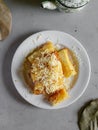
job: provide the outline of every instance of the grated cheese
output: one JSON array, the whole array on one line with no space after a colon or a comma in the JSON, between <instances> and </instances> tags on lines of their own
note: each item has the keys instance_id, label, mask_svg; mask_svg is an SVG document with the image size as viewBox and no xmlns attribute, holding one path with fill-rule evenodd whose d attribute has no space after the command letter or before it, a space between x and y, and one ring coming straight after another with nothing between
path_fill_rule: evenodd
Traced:
<instances>
[{"instance_id":1,"label":"grated cheese","mask_svg":"<svg viewBox=\"0 0 98 130\"><path fill-rule=\"evenodd\" d=\"M42 51L40 57L36 57L33 62L32 64L32 68L31 70L32 74L34 74L36 81L40 81L41 84L45 87L46 93L49 93L47 94L51 93L55 92L55 91L60 89L61 88L65 86L63 86L64 84L64 78L62 69L60 61L58 60L55 54L56 53L47 53L47 51L46 49L43 53Z\"/></svg>"}]
</instances>

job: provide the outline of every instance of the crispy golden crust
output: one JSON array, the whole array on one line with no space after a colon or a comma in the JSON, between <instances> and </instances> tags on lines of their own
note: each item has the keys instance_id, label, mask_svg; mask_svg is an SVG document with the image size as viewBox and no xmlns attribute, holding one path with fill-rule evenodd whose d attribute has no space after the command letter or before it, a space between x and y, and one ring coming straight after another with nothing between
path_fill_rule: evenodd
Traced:
<instances>
[{"instance_id":1,"label":"crispy golden crust","mask_svg":"<svg viewBox=\"0 0 98 130\"><path fill-rule=\"evenodd\" d=\"M69 97L69 96L66 90L64 89L66 88L63 88L51 94L46 96L48 101L53 105L57 105L59 103L63 101L67 98Z\"/></svg>"},{"instance_id":2,"label":"crispy golden crust","mask_svg":"<svg viewBox=\"0 0 98 130\"><path fill-rule=\"evenodd\" d=\"M64 76L68 78L69 77L76 75L77 72L76 71L74 66L71 61L69 53L69 50L66 48L63 49L58 52L60 62L61 62L63 70Z\"/></svg>"}]
</instances>

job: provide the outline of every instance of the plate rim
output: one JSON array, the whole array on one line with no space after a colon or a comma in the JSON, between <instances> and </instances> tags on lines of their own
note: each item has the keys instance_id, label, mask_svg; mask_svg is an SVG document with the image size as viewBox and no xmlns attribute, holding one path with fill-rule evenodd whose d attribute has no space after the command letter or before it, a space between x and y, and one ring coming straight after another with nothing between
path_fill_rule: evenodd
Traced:
<instances>
[{"instance_id":1,"label":"plate rim","mask_svg":"<svg viewBox=\"0 0 98 130\"><path fill-rule=\"evenodd\" d=\"M60 109L68 107L72 104L76 102L83 94L87 88L90 80L91 74L91 65L89 56L86 50L79 40L78 40L73 36L63 31L53 30L43 30L45 31L40 31L29 36L20 43L20 44L16 49L16 50L13 55L11 65L11 75L12 81L14 85L12 86L14 86L16 90L23 99L30 104L38 108L52 110L56 109ZM79 44L85 53L86 57L88 61L89 69L88 77L84 88L80 94L81 95L76 96L78 97L76 98L72 101L69 103L67 104L69 105L62 106L58 106L57 108L52 106L51 108L43 107L36 105L32 103L21 94L18 90L15 84L13 77L13 63L15 55L20 47L24 44L24 42L30 38L35 35L37 35L41 33L47 33L48 32L52 32L63 33L68 36L70 37L78 43L79 43Z\"/></svg>"}]
</instances>

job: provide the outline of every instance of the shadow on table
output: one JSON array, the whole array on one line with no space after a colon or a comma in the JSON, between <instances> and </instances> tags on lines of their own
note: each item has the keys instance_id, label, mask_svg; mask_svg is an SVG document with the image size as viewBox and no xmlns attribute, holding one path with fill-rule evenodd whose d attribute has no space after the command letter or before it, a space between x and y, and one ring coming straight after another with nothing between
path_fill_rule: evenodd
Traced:
<instances>
[{"instance_id":1,"label":"shadow on table","mask_svg":"<svg viewBox=\"0 0 98 130\"><path fill-rule=\"evenodd\" d=\"M44 0L10 0L13 1L15 3L26 5L32 5L36 7L41 5L41 2Z\"/></svg>"},{"instance_id":2,"label":"shadow on table","mask_svg":"<svg viewBox=\"0 0 98 130\"><path fill-rule=\"evenodd\" d=\"M18 93L15 87L14 86L13 81L12 83L11 70L11 64L13 56L18 46L29 36L37 32L39 31L37 31L32 33L30 33L20 37L15 40L8 49L8 50L4 57L3 66L2 70L3 80L5 84L7 90L11 96L13 96L14 99L18 102L23 102L21 103L25 104L29 105L30 104L26 102Z\"/></svg>"},{"instance_id":3,"label":"shadow on table","mask_svg":"<svg viewBox=\"0 0 98 130\"><path fill-rule=\"evenodd\" d=\"M44 10L41 6L42 1L45 1L43 0L11 0L11 2L15 5L21 5L21 7L24 6L30 6L31 8L35 7L33 8L39 8L39 11L43 12L43 14L46 13L44 14L49 13L49 16L51 14L52 15L56 14L56 15L60 14L59 15L61 14L60 11L57 10L57 9L53 11L51 10L45 9ZM36 11L35 12L36 14Z\"/></svg>"}]
</instances>

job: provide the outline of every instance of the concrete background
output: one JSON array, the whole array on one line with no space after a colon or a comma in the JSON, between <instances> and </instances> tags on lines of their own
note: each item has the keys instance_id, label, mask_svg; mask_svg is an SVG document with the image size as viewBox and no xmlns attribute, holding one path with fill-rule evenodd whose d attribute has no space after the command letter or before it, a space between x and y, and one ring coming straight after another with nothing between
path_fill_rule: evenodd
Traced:
<instances>
[{"instance_id":1,"label":"concrete background","mask_svg":"<svg viewBox=\"0 0 98 130\"><path fill-rule=\"evenodd\" d=\"M65 14L58 11L52 11L44 10L40 8L40 4L41 0L36 0L36 2L33 1L35 0L20 0L5 0L5 1L10 8L12 13L13 19L12 31L10 35L6 40L2 41L0 41L0 130L79 130L78 125L78 120L79 112L81 111L81 107L85 105L88 102L93 99L98 98L98 42L98 0L91 0L87 6L82 10L79 12L73 13L69 13ZM70 106L69 107L57 110L46 110L37 108L24 101L17 92L12 82L11 77L10 69L11 65L11 61L14 53L17 48L25 38L26 38L30 35L35 33L39 31L48 30L52 30L58 30L63 31L72 35L80 41L86 49L89 55L91 63L92 68L92 72L90 82L87 89L81 98L76 102Z\"/></svg>"}]
</instances>

